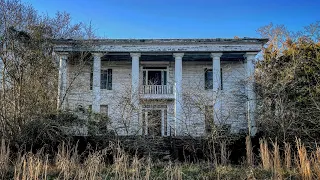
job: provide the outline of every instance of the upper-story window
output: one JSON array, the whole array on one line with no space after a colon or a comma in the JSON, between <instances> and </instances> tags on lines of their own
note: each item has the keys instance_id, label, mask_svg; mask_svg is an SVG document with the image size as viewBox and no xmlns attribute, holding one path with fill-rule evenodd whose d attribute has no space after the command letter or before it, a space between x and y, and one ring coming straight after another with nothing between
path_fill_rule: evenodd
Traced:
<instances>
[{"instance_id":1,"label":"upper-story window","mask_svg":"<svg viewBox=\"0 0 320 180\"><path fill-rule=\"evenodd\" d=\"M213 89L213 73L212 69L205 69L205 74L204 72L205 78L205 89ZM220 70L220 81L221 85L220 86L222 91L223 89L223 83L222 78L223 80L222 75L223 75L222 72L222 67Z\"/></svg>"},{"instance_id":2,"label":"upper-story window","mask_svg":"<svg viewBox=\"0 0 320 180\"><path fill-rule=\"evenodd\" d=\"M100 88L101 89L113 90L112 89L112 69L108 69L106 70L101 70ZM93 82L93 73L91 73L90 76L90 90L92 90Z\"/></svg>"},{"instance_id":3,"label":"upper-story window","mask_svg":"<svg viewBox=\"0 0 320 180\"><path fill-rule=\"evenodd\" d=\"M144 67L143 70L143 85L167 85L167 67Z\"/></svg>"}]
</instances>

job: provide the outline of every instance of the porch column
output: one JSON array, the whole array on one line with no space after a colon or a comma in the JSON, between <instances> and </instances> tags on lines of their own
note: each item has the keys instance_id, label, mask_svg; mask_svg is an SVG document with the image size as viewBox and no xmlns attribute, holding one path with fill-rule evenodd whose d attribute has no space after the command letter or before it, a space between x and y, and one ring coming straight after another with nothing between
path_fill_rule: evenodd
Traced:
<instances>
[{"instance_id":1,"label":"porch column","mask_svg":"<svg viewBox=\"0 0 320 180\"><path fill-rule=\"evenodd\" d=\"M132 58L132 74L131 72L132 80L131 98L131 102L137 109L139 102L139 59L141 55L141 53L130 53L130 54Z\"/></svg>"},{"instance_id":2,"label":"porch column","mask_svg":"<svg viewBox=\"0 0 320 180\"><path fill-rule=\"evenodd\" d=\"M221 105L221 71L220 62L220 58L222 55L222 53L211 53L212 60L213 64L212 62L213 83L213 112L214 122L216 125L220 125L222 123Z\"/></svg>"},{"instance_id":3,"label":"porch column","mask_svg":"<svg viewBox=\"0 0 320 180\"><path fill-rule=\"evenodd\" d=\"M58 91L57 108L59 110L63 110L66 108L66 104L65 100L67 87L67 65L68 53L58 53L59 57L59 69L58 86Z\"/></svg>"},{"instance_id":4,"label":"porch column","mask_svg":"<svg viewBox=\"0 0 320 180\"><path fill-rule=\"evenodd\" d=\"M256 95L254 89L254 84L255 80L254 77L255 65L254 67L255 56L258 54L255 52L247 52L245 55L246 59L246 63L247 79L246 94L247 92L247 109L248 127L249 133L252 137L253 136L255 135L257 130L256 127L255 117L256 101Z\"/></svg>"},{"instance_id":5,"label":"porch column","mask_svg":"<svg viewBox=\"0 0 320 180\"><path fill-rule=\"evenodd\" d=\"M101 100L100 94L101 76L101 57L104 55L101 53L92 53L94 57L93 68L93 85L92 89L93 97L92 108L92 112L96 113L100 113L100 98Z\"/></svg>"},{"instance_id":6,"label":"porch column","mask_svg":"<svg viewBox=\"0 0 320 180\"><path fill-rule=\"evenodd\" d=\"M184 53L173 53L173 55L175 59L175 100L175 135L180 135L181 131L180 127L183 116L182 115L183 111L183 107L182 88L182 59L184 55Z\"/></svg>"}]
</instances>

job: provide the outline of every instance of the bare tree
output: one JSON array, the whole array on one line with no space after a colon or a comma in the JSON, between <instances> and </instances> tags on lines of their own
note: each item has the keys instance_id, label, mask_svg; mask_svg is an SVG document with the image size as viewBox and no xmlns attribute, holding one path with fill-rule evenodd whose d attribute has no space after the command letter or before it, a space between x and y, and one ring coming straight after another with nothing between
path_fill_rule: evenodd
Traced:
<instances>
[{"instance_id":1,"label":"bare tree","mask_svg":"<svg viewBox=\"0 0 320 180\"><path fill-rule=\"evenodd\" d=\"M26 5L17 0L0 0L0 49L1 79L0 113L1 131L3 135L10 135L18 133L22 125L38 116L45 116L54 112L56 108L57 80L58 74L56 56L53 52L53 39L62 38L83 38L92 37L91 27L80 24L71 24L71 18L69 14L58 12L54 18L38 15L32 6ZM89 32L88 36L84 35Z\"/></svg>"}]
</instances>

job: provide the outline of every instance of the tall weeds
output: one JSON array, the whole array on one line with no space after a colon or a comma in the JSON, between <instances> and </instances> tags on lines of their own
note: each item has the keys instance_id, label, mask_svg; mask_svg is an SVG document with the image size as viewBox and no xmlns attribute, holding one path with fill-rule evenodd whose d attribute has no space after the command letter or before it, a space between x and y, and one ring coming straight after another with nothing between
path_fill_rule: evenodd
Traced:
<instances>
[{"instance_id":1,"label":"tall weeds","mask_svg":"<svg viewBox=\"0 0 320 180\"><path fill-rule=\"evenodd\" d=\"M59 145L58 150L58 151L55 158L55 162L56 168L60 171L59 176L59 178L64 179L71 179L75 174L78 168L79 160L80 158L77 149L77 145L74 147L64 142L63 142Z\"/></svg>"},{"instance_id":2,"label":"tall weeds","mask_svg":"<svg viewBox=\"0 0 320 180\"><path fill-rule=\"evenodd\" d=\"M30 180L44 180L53 178L66 180L73 179L95 180L110 179L118 180L163 179L175 180L199 178L197 179L233 179L237 177L245 177L253 179L303 179L308 180L320 178L320 146L313 151L307 152L306 148L298 138L296 141L296 149L293 153L290 143L284 143L284 148L282 152L280 146L277 142L268 143L265 139L260 139L260 150L261 166L254 166L253 161L252 145L247 138L247 146L248 166L238 167L233 167L221 161L217 167L214 162L198 163L195 164L187 162L183 163L168 161L170 162L155 162L149 157L140 157L137 155L131 156L121 148L121 143L111 143L107 149L97 150L87 149L85 157L77 152L77 145L73 146L67 143L61 143L53 159L51 158L41 150L36 153L28 152L19 152L15 158L11 159L8 143L2 139L0 153L1 179ZM104 159L108 155L113 157L113 163L109 164ZM294 154L294 161L291 159ZM207 169L203 171L202 168Z\"/></svg>"},{"instance_id":3,"label":"tall weeds","mask_svg":"<svg viewBox=\"0 0 320 180\"><path fill-rule=\"evenodd\" d=\"M270 157L270 152L269 150L267 141L265 139L261 139L260 142L260 155L263 169L266 170L270 170L272 166L272 159Z\"/></svg>"},{"instance_id":4,"label":"tall weeds","mask_svg":"<svg viewBox=\"0 0 320 180\"><path fill-rule=\"evenodd\" d=\"M320 179L320 148L318 147L317 147L315 152L313 153L312 158L313 156L312 160L312 164L314 172L315 175L317 179Z\"/></svg>"},{"instance_id":5,"label":"tall weeds","mask_svg":"<svg viewBox=\"0 0 320 180\"><path fill-rule=\"evenodd\" d=\"M21 153L18 157L14 167L14 179L17 180L43 180L47 179L48 165L48 155L44 155L40 150L37 154L28 153L21 155Z\"/></svg>"},{"instance_id":6,"label":"tall weeds","mask_svg":"<svg viewBox=\"0 0 320 180\"><path fill-rule=\"evenodd\" d=\"M284 160L286 169L289 170L292 166L292 160L291 147L290 143L286 143L285 141L284 146L285 144L284 156L285 156Z\"/></svg>"},{"instance_id":7,"label":"tall weeds","mask_svg":"<svg viewBox=\"0 0 320 180\"><path fill-rule=\"evenodd\" d=\"M302 179L306 180L310 180L312 179L311 164L309 159L308 158L307 150L306 149L304 145L302 144L300 139L296 139L297 153L298 158L296 163Z\"/></svg>"},{"instance_id":8,"label":"tall weeds","mask_svg":"<svg viewBox=\"0 0 320 180\"><path fill-rule=\"evenodd\" d=\"M5 179L4 178L9 169L9 161L10 151L9 144L6 144L5 140L3 139L1 140L0 155L0 173L1 179Z\"/></svg>"},{"instance_id":9,"label":"tall weeds","mask_svg":"<svg viewBox=\"0 0 320 180\"><path fill-rule=\"evenodd\" d=\"M254 158L252 146L251 139L252 138L248 135L246 138L246 149L247 165L249 166L253 166L254 164Z\"/></svg>"},{"instance_id":10,"label":"tall weeds","mask_svg":"<svg viewBox=\"0 0 320 180\"><path fill-rule=\"evenodd\" d=\"M277 142L274 142L272 143L273 147L273 166L274 176L278 179L282 179L282 166L280 156L279 146Z\"/></svg>"}]
</instances>

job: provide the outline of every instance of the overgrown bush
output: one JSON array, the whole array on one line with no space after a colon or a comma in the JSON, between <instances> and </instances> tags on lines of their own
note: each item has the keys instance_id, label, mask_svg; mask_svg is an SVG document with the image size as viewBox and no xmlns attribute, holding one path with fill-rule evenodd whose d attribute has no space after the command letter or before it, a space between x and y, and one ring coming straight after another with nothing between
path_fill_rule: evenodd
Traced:
<instances>
[{"instance_id":1,"label":"overgrown bush","mask_svg":"<svg viewBox=\"0 0 320 180\"><path fill-rule=\"evenodd\" d=\"M258 121L261 129L267 137L277 138L282 141L287 140L293 142L296 136L303 139L305 143L309 142L312 143L317 141L320 134L320 44L313 41L307 38L300 38L296 43L289 39L286 42L286 49L280 52L274 49L273 45L266 48L264 52L264 60L258 63L256 76L258 101Z\"/></svg>"},{"instance_id":2,"label":"overgrown bush","mask_svg":"<svg viewBox=\"0 0 320 180\"><path fill-rule=\"evenodd\" d=\"M21 127L21 131L18 136L17 141L28 146L28 145L35 146L39 146L41 147L47 144L51 145L56 144L64 140L66 140L66 135L64 131L62 130L61 125L53 120L49 119L40 118L28 122Z\"/></svg>"}]
</instances>

